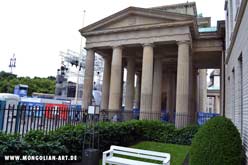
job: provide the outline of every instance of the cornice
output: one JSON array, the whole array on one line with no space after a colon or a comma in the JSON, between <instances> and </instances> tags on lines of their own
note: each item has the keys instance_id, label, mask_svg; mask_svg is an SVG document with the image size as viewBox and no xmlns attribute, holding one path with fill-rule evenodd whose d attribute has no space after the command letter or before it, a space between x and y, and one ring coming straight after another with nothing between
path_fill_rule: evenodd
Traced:
<instances>
[{"instance_id":1,"label":"cornice","mask_svg":"<svg viewBox=\"0 0 248 165\"><path fill-rule=\"evenodd\" d=\"M167 27L184 26L192 26L194 25L194 21L192 20L190 21L181 21L173 22L163 23L155 24L141 25L135 26L123 27L111 29L102 30L98 30L89 32L82 33L82 35L86 37L89 36L105 34L116 33L132 31L144 30L160 28Z\"/></svg>"},{"instance_id":2,"label":"cornice","mask_svg":"<svg viewBox=\"0 0 248 165\"><path fill-rule=\"evenodd\" d=\"M157 10L151 9L142 8L134 7L129 7L125 9L107 17L101 20L87 26L79 30L81 34L83 34L87 32L93 31L98 28L115 21L124 17L128 15L134 14L146 16L150 17L159 18L175 21L180 21L191 20L195 17L194 16L170 12Z\"/></svg>"},{"instance_id":3,"label":"cornice","mask_svg":"<svg viewBox=\"0 0 248 165\"><path fill-rule=\"evenodd\" d=\"M182 8L189 7L193 7L194 15L195 16L197 16L197 14L196 6L195 2L185 2L187 3L182 3L169 5L159 6L150 8L150 9L163 10L169 9Z\"/></svg>"}]
</instances>

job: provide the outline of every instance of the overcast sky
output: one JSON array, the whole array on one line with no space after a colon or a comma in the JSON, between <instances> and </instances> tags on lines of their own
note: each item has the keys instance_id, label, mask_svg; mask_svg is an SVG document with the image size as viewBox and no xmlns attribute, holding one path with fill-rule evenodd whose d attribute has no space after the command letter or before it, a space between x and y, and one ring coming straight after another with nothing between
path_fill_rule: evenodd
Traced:
<instances>
[{"instance_id":1,"label":"overcast sky","mask_svg":"<svg viewBox=\"0 0 248 165\"><path fill-rule=\"evenodd\" d=\"M8 67L10 58L15 54L17 60L14 72L19 76L28 76L32 77L37 76L43 77L52 76L56 76L56 71L61 62L60 51L66 51L68 48L78 52L80 48L80 33L77 31L82 27L83 11L86 10L84 25L90 24L125 8L130 6L143 7L151 7L186 2L186 0L0 0L0 71L3 70L9 72L10 70ZM212 16L212 26L216 26L216 20L224 20L224 0L196 0L197 10L198 14L201 13L205 16Z\"/></svg>"}]
</instances>

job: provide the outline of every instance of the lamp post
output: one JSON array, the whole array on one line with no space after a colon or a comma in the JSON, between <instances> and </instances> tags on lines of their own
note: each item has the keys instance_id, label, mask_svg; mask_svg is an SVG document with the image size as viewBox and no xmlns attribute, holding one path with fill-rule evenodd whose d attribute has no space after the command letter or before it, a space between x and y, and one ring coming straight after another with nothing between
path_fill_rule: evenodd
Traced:
<instances>
[{"instance_id":1,"label":"lamp post","mask_svg":"<svg viewBox=\"0 0 248 165\"><path fill-rule=\"evenodd\" d=\"M11 75L13 72L13 68L17 67L16 66L16 61L15 54L13 54L13 55L10 59L10 63L9 66ZM8 93L10 93L10 83L8 80Z\"/></svg>"},{"instance_id":2,"label":"lamp post","mask_svg":"<svg viewBox=\"0 0 248 165\"><path fill-rule=\"evenodd\" d=\"M13 71L13 67L14 69L16 66L16 60L15 55L14 53L12 58L10 58L10 63L9 66L11 75Z\"/></svg>"}]
</instances>

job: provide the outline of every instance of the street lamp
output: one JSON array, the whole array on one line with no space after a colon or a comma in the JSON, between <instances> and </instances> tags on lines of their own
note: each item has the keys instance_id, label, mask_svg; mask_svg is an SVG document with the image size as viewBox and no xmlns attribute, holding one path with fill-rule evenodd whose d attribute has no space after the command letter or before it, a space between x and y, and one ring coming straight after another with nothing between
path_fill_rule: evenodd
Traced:
<instances>
[{"instance_id":1,"label":"street lamp","mask_svg":"<svg viewBox=\"0 0 248 165\"><path fill-rule=\"evenodd\" d=\"M11 71L10 72L12 75L13 68L17 67L16 66L16 60L15 55L14 53L12 58L10 58L10 62L9 67Z\"/></svg>"},{"instance_id":2,"label":"street lamp","mask_svg":"<svg viewBox=\"0 0 248 165\"><path fill-rule=\"evenodd\" d=\"M13 72L13 68L17 67L16 66L16 60L15 55L14 53L12 58L10 58L10 63L9 66L11 75ZM10 83L8 80L8 93L10 93Z\"/></svg>"}]
</instances>

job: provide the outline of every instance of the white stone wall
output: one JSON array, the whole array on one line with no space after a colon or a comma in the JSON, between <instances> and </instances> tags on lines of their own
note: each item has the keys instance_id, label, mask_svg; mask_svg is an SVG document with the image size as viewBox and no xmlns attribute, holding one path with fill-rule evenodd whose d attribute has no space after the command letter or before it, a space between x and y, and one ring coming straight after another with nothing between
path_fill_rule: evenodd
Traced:
<instances>
[{"instance_id":1,"label":"white stone wall","mask_svg":"<svg viewBox=\"0 0 248 165\"><path fill-rule=\"evenodd\" d=\"M226 47L228 47L229 46L233 31L237 20L237 16L239 11L240 5L241 0L228 0L227 10L229 11L226 11Z\"/></svg>"},{"instance_id":2,"label":"white stone wall","mask_svg":"<svg viewBox=\"0 0 248 165\"><path fill-rule=\"evenodd\" d=\"M231 54L230 58L226 66L226 100L225 105L226 103L225 115L232 120L239 130L241 134L246 152L246 156L248 157L248 6L246 6L242 21L240 25L234 45ZM242 55L242 66L239 59Z\"/></svg>"}]
</instances>

